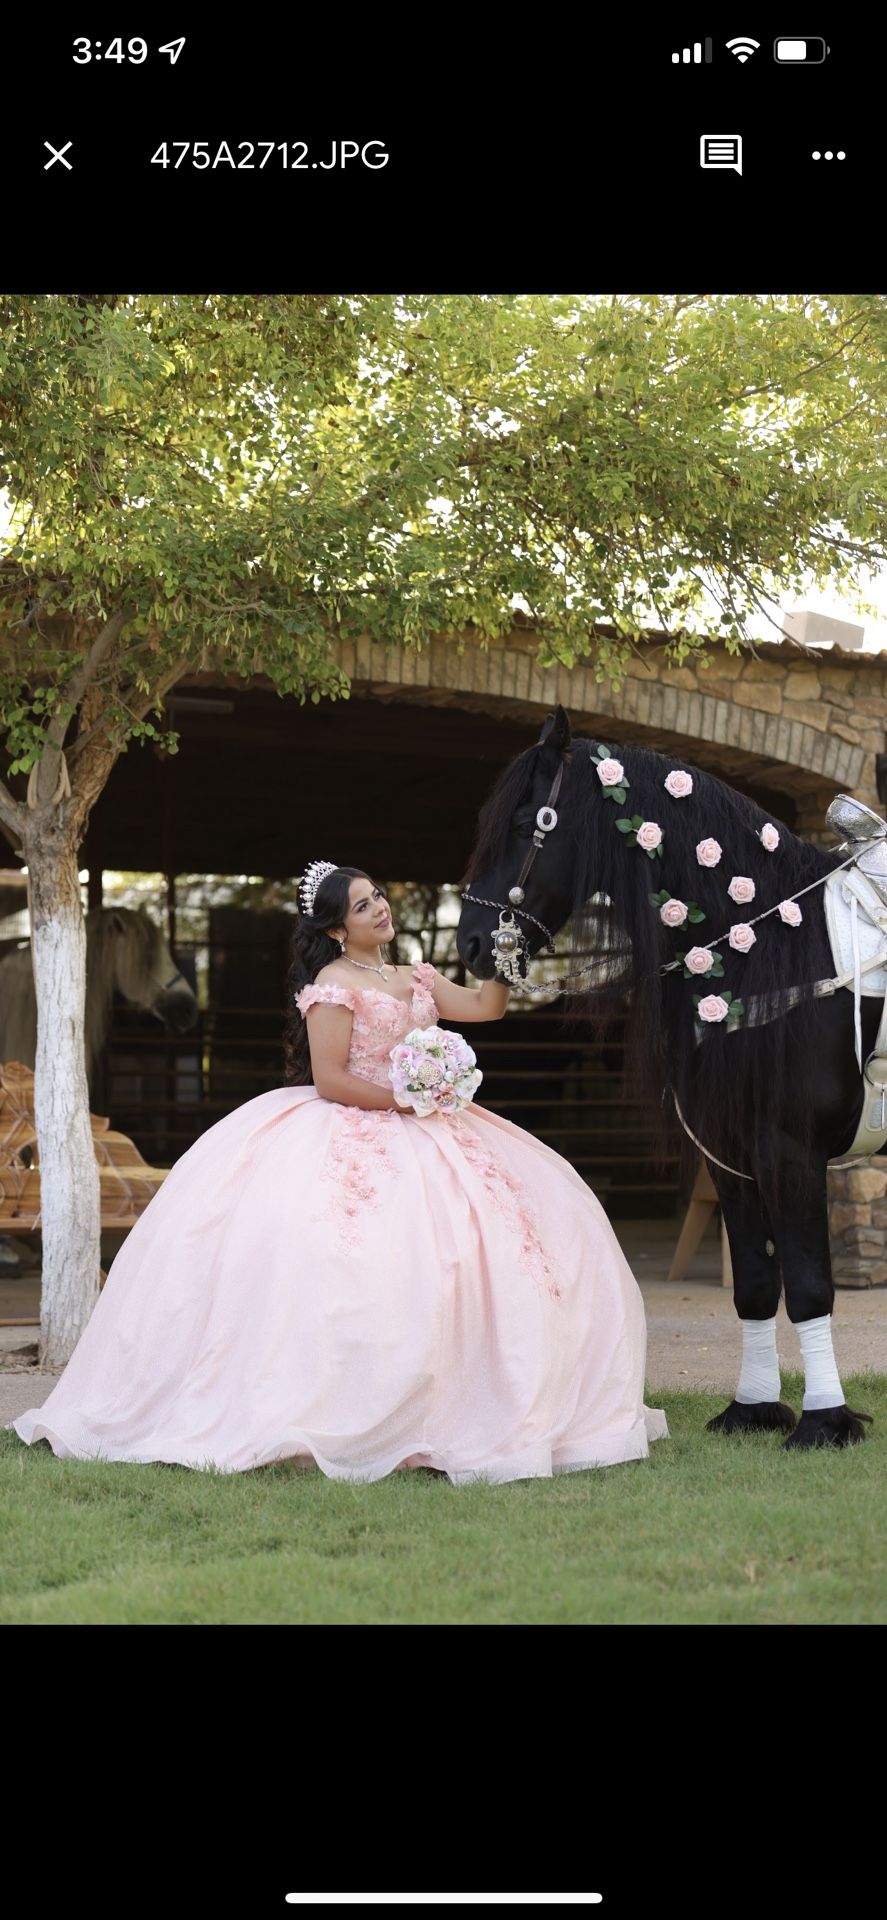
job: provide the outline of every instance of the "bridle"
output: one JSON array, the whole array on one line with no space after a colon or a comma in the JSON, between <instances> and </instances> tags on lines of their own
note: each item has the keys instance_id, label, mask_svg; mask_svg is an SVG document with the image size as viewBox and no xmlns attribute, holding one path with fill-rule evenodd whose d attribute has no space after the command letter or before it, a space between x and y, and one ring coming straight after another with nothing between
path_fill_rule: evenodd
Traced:
<instances>
[{"instance_id":1,"label":"bridle","mask_svg":"<svg viewBox=\"0 0 887 1920\"><path fill-rule=\"evenodd\" d=\"M462 892L462 899L499 910L499 923L492 935L492 946L496 972L509 986L530 995L552 992L552 982L533 985L526 981L521 971L522 964L529 959L528 943L523 930L515 922L514 913L538 926L545 936L549 954L554 956L556 952L553 935L548 927L523 907L525 884L538 853L545 844L546 836L557 828L558 818L555 806L563 779L564 763L561 759L546 802L537 812L533 841L514 886L509 890L508 899L510 905L476 896L469 891Z\"/></svg>"}]
</instances>

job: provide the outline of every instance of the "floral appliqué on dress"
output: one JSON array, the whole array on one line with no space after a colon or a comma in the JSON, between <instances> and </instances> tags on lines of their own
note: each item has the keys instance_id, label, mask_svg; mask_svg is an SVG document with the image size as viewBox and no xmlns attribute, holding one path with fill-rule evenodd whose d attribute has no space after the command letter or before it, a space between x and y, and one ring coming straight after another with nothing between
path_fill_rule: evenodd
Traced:
<instances>
[{"instance_id":1,"label":"floral appliqu\u00e9 on dress","mask_svg":"<svg viewBox=\"0 0 887 1920\"><path fill-rule=\"evenodd\" d=\"M540 1238L526 1191L505 1161L488 1150L472 1124L461 1115L448 1117L447 1123L454 1131L466 1158L480 1176L491 1203L519 1238L522 1266L537 1285L544 1285L552 1299L563 1298L555 1267Z\"/></svg>"},{"instance_id":2,"label":"floral appliqu\u00e9 on dress","mask_svg":"<svg viewBox=\"0 0 887 1920\"><path fill-rule=\"evenodd\" d=\"M321 1178L334 1183L339 1192L338 1239L341 1249L357 1247L360 1216L367 1209L377 1213L383 1205L378 1183L380 1175L393 1175L396 1169L389 1151L387 1133L396 1114L337 1105L333 1134Z\"/></svg>"},{"instance_id":3,"label":"floral appliqu\u00e9 on dress","mask_svg":"<svg viewBox=\"0 0 887 1920\"><path fill-rule=\"evenodd\" d=\"M362 1109L336 1103L333 1133L321 1178L333 1183L341 1200L337 1215L339 1248L348 1249L357 1246L360 1215L366 1208L378 1213L382 1205L379 1178L393 1176L397 1170L389 1149L390 1127L403 1117L398 1111ZM416 969L419 980L408 1003L378 989L350 989L333 983L304 988L295 1001L303 1015L316 1003L344 1005L353 1015L348 1070L379 1085L390 1085L387 1047L396 1042L403 1030L418 1018L432 1024L438 1016L430 989L435 969L427 964Z\"/></svg>"}]
</instances>

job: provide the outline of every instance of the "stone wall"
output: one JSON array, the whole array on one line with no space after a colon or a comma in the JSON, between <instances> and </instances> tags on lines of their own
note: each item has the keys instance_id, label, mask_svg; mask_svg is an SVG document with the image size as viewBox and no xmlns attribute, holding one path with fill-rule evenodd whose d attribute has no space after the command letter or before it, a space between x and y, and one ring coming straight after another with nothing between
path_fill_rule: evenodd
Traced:
<instances>
[{"instance_id":1,"label":"stone wall","mask_svg":"<svg viewBox=\"0 0 887 1920\"><path fill-rule=\"evenodd\" d=\"M860 1161L857 1169L831 1172L829 1176L830 1232L833 1275L837 1286L856 1287L887 1285L887 1154Z\"/></svg>"}]
</instances>

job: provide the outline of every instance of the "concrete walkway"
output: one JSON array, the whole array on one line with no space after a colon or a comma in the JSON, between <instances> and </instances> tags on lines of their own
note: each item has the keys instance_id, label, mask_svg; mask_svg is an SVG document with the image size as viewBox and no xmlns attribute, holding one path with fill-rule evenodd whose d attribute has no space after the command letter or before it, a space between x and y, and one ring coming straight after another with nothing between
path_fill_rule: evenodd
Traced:
<instances>
[{"instance_id":1,"label":"concrete walkway","mask_svg":"<svg viewBox=\"0 0 887 1920\"><path fill-rule=\"evenodd\" d=\"M617 1222L616 1231L641 1288L646 1306L648 1333L647 1378L650 1391L697 1386L729 1393L735 1384L740 1359L740 1332L730 1290L722 1287L719 1243L715 1229L708 1230L685 1281L669 1284L665 1278L679 1228L672 1222ZM846 1375L869 1370L887 1374L887 1288L838 1291L834 1315L834 1343L840 1372ZM37 1370L19 1350L36 1341L37 1328L0 1328L0 1426L45 1400L59 1375ZM37 1311L38 1279L36 1274L0 1284L0 1316ZM797 1372L801 1363L797 1335L781 1308L777 1322L777 1348L783 1366Z\"/></svg>"}]
</instances>

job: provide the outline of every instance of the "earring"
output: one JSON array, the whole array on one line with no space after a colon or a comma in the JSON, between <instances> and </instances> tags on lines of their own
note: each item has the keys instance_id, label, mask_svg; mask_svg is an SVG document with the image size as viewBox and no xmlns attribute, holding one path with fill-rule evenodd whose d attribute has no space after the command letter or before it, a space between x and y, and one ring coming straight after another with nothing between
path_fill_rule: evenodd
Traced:
<instances>
[{"instance_id":1,"label":"earring","mask_svg":"<svg viewBox=\"0 0 887 1920\"><path fill-rule=\"evenodd\" d=\"M346 952L347 937L343 936L339 943L340 955L344 956Z\"/></svg>"}]
</instances>

